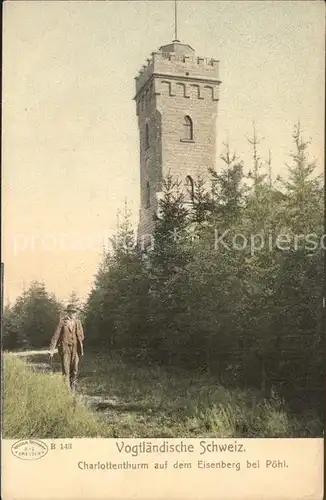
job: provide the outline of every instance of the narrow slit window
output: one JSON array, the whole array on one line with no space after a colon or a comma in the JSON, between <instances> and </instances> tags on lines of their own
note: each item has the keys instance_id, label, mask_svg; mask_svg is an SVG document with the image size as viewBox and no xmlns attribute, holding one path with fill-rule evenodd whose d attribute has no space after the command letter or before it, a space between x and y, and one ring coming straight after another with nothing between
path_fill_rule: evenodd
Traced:
<instances>
[{"instance_id":1,"label":"narrow slit window","mask_svg":"<svg viewBox=\"0 0 326 500\"><path fill-rule=\"evenodd\" d=\"M192 177L189 175L188 175L185 180L185 184L187 191L188 194L191 202L195 201L194 200L194 183Z\"/></svg>"},{"instance_id":2,"label":"narrow slit window","mask_svg":"<svg viewBox=\"0 0 326 500\"><path fill-rule=\"evenodd\" d=\"M150 206L150 194L151 196L150 190L150 186L149 181L146 181L146 191L145 196L146 194L146 200L145 204L146 208L149 208Z\"/></svg>"},{"instance_id":3,"label":"narrow slit window","mask_svg":"<svg viewBox=\"0 0 326 500\"><path fill-rule=\"evenodd\" d=\"M183 139L187 141L192 141L193 139L193 124L191 119L189 116L185 116L184 120L183 129Z\"/></svg>"},{"instance_id":4,"label":"narrow slit window","mask_svg":"<svg viewBox=\"0 0 326 500\"><path fill-rule=\"evenodd\" d=\"M148 123L146 123L145 128L145 143L146 149L148 149L150 145L149 132L149 127Z\"/></svg>"}]
</instances>

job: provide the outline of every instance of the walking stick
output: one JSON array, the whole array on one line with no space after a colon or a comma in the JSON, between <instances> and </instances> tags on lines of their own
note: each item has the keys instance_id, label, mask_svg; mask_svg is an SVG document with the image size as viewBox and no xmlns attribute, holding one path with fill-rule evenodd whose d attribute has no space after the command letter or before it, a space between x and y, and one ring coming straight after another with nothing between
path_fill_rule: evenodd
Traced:
<instances>
[{"instance_id":1,"label":"walking stick","mask_svg":"<svg viewBox=\"0 0 326 500\"><path fill-rule=\"evenodd\" d=\"M49 356L49 360L50 370L53 375L54 372L53 367L53 355L51 356L50 354Z\"/></svg>"}]
</instances>

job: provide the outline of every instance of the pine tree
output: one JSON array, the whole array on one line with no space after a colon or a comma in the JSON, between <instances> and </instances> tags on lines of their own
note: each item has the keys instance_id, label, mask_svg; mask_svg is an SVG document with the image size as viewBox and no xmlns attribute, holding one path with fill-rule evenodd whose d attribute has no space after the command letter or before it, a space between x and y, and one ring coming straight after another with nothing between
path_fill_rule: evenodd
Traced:
<instances>
[{"instance_id":1,"label":"pine tree","mask_svg":"<svg viewBox=\"0 0 326 500\"><path fill-rule=\"evenodd\" d=\"M155 217L155 228L153 233L154 239L154 248L151 255L152 268L155 268L156 272L164 278L168 278L176 269L183 266L187 258L189 241L188 241L187 227L189 223L189 213L185 203L185 193L181 191L179 182L173 179L169 174L165 180L164 178L162 192L164 197L159 201L160 209L160 217Z\"/></svg>"},{"instance_id":2,"label":"pine tree","mask_svg":"<svg viewBox=\"0 0 326 500\"><path fill-rule=\"evenodd\" d=\"M88 299L85 310L85 325L88 330L91 343L105 347L124 349L143 349L144 337L146 330L147 299L148 289L146 272L143 264L141 251L136 244L130 221L130 211L125 203L125 209L117 224L117 231L113 239L113 250L105 254L96 277L93 289Z\"/></svg>"},{"instance_id":3,"label":"pine tree","mask_svg":"<svg viewBox=\"0 0 326 500\"><path fill-rule=\"evenodd\" d=\"M286 164L288 175L288 180L282 182L286 190L286 200L284 208L284 217L289 228L292 228L293 232L297 234L307 234L318 227L319 234L321 234L323 223L322 215L323 209L323 192L322 188L321 177L316 175L316 162L309 159L308 151L309 141L304 140L302 133L300 122L298 122L293 131L293 139L295 147L295 151L291 153L292 161L292 165Z\"/></svg>"},{"instance_id":4,"label":"pine tree","mask_svg":"<svg viewBox=\"0 0 326 500\"><path fill-rule=\"evenodd\" d=\"M54 329L59 319L60 313L62 306L53 294L48 293L44 284L39 282L35 281L23 293L16 301L13 306L9 307L5 312L4 329L4 347L9 349L26 347L35 348L43 348L47 346Z\"/></svg>"},{"instance_id":5,"label":"pine tree","mask_svg":"<svg viewBox=\"0 0 326 500\"><path fill-rule=\"evenodd\" d=\"M224 143L224 150L221 155L224 166L219 174L218 172L211 170L212 189L211 194L214 222L218 225L220 229L229 227L240 218L244 203L245 188L243 182L244 178L243 169L243 164L235 153L231 153L229 143Z\"/></svg>"}]
</instances>

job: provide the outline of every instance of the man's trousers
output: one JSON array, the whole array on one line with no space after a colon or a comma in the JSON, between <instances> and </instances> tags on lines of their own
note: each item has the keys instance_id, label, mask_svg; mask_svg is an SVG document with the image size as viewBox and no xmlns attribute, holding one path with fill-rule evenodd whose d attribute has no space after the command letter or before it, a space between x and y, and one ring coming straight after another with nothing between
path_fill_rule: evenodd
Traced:
<instances>
[{"instance_id":1,"label":"man's trousers","mask_svg":"<svg viewBox=\"0 0 326 500\"><path fill-rule=\"evenodd\" d=\"M65 378L66 384L69 390L74 391L76 384L78 371L79 357L77 349L77 344L70 345L66 344L61 346L60 353L61 357L62 369L62 373Z\"/></svg>"}]
</instances>

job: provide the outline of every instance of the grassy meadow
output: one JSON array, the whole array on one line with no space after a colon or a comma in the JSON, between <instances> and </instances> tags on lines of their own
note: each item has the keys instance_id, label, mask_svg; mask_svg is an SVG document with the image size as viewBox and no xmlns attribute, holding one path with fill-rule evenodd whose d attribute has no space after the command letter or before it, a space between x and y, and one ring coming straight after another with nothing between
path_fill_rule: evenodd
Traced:
<instances>
[{"instance_id":1,"label":"grassy meadow","mask_svg":"<svg viewBox=\"0 0 326 500\"><path fill-rule=\"evenodd\" d=\"M35 371L27 365L25 361L19 359L8 353L3 354L3 437L11 439L35 438L94 437L105 435L106 427L98 417L84 406L75 402L64 386L61 374L42 373Z\"/></svg>"},{"instance_id":2,"label":"grassy meadow","mask_svg":"<svg viewBox=\"0 0 326 500\"><path fill-rule=\"evenodd\" d=\"M322 424L314 414L297 417L292 416L277 395L273 394L267 399L257 392L250 390L227 389L207 375L194 376L186 371L166 370L156 366L140 367L123 361L115 355L87 352L81 362L77 394L75 398L70 395L63 384L58 355L54 356L53 373L41 372L28 365L26 360L19 359L8 353L4 353L4 404L3 437L16 439L30 437L49 438L96 437L170 438L177 437L294 437L317 436L322 434ZM47 360L35 355L27 360L34 363ZM97 410L87 403L98 400Z\"/></svg>"}]
</instances>

